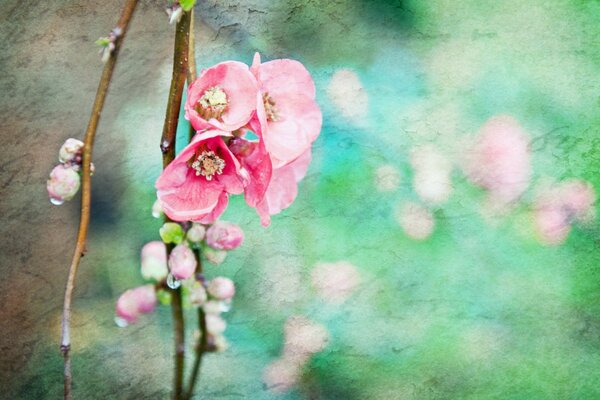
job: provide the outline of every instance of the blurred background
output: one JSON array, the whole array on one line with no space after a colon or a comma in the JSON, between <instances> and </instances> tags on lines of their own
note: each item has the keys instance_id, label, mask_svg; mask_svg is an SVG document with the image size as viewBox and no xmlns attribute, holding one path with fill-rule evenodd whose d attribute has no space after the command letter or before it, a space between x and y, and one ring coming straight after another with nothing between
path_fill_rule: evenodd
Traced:
<instances>
[{"instance_id":1,"label":"blurred background","mask_svg":"<svg viewBox=\"0 0 600 400\"><path fill-rule=\"evenodd\" d=\"M247 241L219 267L207 266L207 276L230 276L238 289L232 310L226 315L229 350L206 356L195 398L210 399L585 399L600 398L600 233L595 216L600 164L600 2L588 0L524 1L331 1L199 0L196 9L196 52L199 69L229 59L250 63L255 50L266 60L291 57L304 63L315 79L324 122L313 152L313 161L295 203L264 228L240 197L233 200L224 218L243 226ZM78 223L79 198L60 207L49 204L45 183L61 144L69 137L82 138L102 67L95 40L113 29L122 1L3 1L0 16L0 156L0 243L1 397L13 399L61 398L62 394L62 358L58 348L64 286ZM121 329L114 324L114 302L125 289L144 284L139 271L141 245L157 238L161 222L150 215L155 196L153 185L162 168L159 144L171 72L174 27L169 25L163 1L141 1L122 50L99 128L94 153L92 216L87 253L81 265L74 302L72 349L75 398L168 398L172 377L172 333L170 308L162 307L136 324ZM298 370L283 362L284 324L291 319L311 319L326 344Z\"/></svg>"}]
</instances>

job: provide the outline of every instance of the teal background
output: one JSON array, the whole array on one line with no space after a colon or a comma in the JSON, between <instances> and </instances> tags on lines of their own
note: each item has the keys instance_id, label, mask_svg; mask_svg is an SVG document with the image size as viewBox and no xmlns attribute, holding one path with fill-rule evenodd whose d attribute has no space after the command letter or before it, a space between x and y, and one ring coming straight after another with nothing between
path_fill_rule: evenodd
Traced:
<instances>
[{"instance_id":1,"label":"teal background","mask_svg":"<svg viewBox=\"0 0 600 400\"><path fill-rule=\"evenodd\" d=\"M230 350L206 358L196 398L201 399L589 399L600 398L600 231L596 223L575 228L563 246L543 247L532 234L529 205L535 185L545 179L583 178L600 189L600 26L599 1L469 1L212 1L196 6L196 53L199 68L230 58L250 63L255 50L265 59L290 58L301 60L313 75L324 119L322 134L314 145L313 162L295 203L265 229L240 197L233 200L224 218L242 225L247 241L219 267L208 267L207 276L231 276L239 288L232 311L226 315ZM1 283L1 398L59 398L62 394L62 359L58 349L63 290L78 222L78 201L56 207L49 204L44 184L64 139L83 135L102 66L93 40L110 32L122 3L118 1L2 1L0 36L0 147ZM119 330L114 323L114 304L121 291L143 283L139 270L139 251L144 242L157 239L160 222L151 217L155 180L161 169L160 138L170 77L174 28L168 25L161 1L140 2L117 66L94 148L93 211L87 256L82 261L74 304L73 361L75 398L168 398L172 374L170 309L163 307L134 326ZM481 214L484 193L467 182L459 167L453 168L453 192L448 202L433 209L437 225L431 238L418 242L405 235L393 216L397 204L418 199L411 186L410 150L417 144L434 143L452 159L460 158L467 140L489 117L509 113L521 123L532 140L533 182L517 208L491 222ZM282 350L284 321L293 314L304 314L326 326L332 336L326 348L309 362L300 386L284 395L274 395L263 387L262 371ZM310 284L310 272L317 262L351 261L361 273L361 284L345 303L332 306L317 296ZM346 118L326 91L334 73L343 67L355 72L369 101L359 118ZM376 191L375 169L388 164L400 170L400 188L391 192Z\"/></svg>"}]
</instances>

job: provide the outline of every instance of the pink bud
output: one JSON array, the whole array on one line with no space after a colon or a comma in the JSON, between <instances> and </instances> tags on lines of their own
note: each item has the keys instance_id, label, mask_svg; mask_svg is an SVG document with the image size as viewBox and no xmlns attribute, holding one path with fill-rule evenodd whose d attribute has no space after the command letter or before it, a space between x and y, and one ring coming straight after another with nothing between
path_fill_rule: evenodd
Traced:
<instances>
[{"instance_id":1,"label":"pink bud","mask_svg":"<svg viewBox=\"0 0 600 400\"><path fill-rule=\"evenodd\" d=\"M161 241L152 241L143 246L141 253L141 274L146 279L152 279L159 281L165 279L168 273L166 245Z\"/></svg>"},{"instance_id":2,"label":"pink bud","mask_svg":"<svg viewBox=\"0 0 600 400\"><path fill-rule=\"evenodd\" d=\"M50 197L50 201L55 205L59 205L72 198L77 192L80 186L80 176L71 166L67 165L59 164L51 171L50 176L47 182L47 190Z\"/></svg>"},{"instance_id":3,"label":"pink bud","mask_svg":"<svg viewBox=\"0 0 600 400\"><path fill-rule=\"evenodd\" d=\"M71 162L76 163L81 163L81 152L84 145L82 141L72 138L68 138L65 142L61 147L59 151L59 161L62 163L67 163Z\"/></svg>"},{"instance_id":4,"label":"pink bud","mask_svg":"<svg viewBox=\"0 0 600 400\"><path fill-rule=\"evenodd\" d=\"M220 250L215 250L211 248L206 248L203 250L203 254L209 263L216 265L219 265L223 263L226 258L228 252Z\"/></svg>"},{"instance_id":5,"label":"pink bud","mask_svg":"<svg viewBox=\"0 0 600 400\"><path fill-rule=\"evenodd\" d=\"M189 297L192 304L199 306L205 305L207 300L207 294L205 289L203 285L199 282L195 282L190 289L190 293Z\"/></svg>"},{"instance_id":6,"label":"pink bud","mask_svg":"<svg viewBox=\"0 0 600 400\"><path fill-rule=\"evenodd\" d=\"M217 277L210 281L207 289L209 294L215 298L221 300L226 300L230 299L234 296L235 292L235 287L233 281L227 278L223 277Z\"/></svg>"},{"instance_id":7,"label":"pink bud","mask_svg":"<svg viewBox=\"0 0 600 400\"><path fill-rule=\"evenodd\" d=\"M222 221L217 221L206 231L206 242L211 247L218 250L231 250L236 248L242 244L244 238L244 234L241 228L234 223Z\"/></svg>"},{"instance_id":8,"label":"pink bud","mask_svg":"<svg viewBox=\"0 0 600 400\"><path fill-rule=\"evenodd\" d=\"M206 228L202 225L198 223L193 223L192 227L187 231L187 238L190 242L195 243L197 243L201 242L204 238L206 234Z\"/></svg>"},{"instance_id":9,"label":"pink bud","mask_svg":"<svg viewBox=\"0 0 600 400\"><path fill-rule=\"evenodd\" d=\"M173 276L177 279L186 279L192 277L197 267L197 262L192 250L184 244L179 244L172 250L168 261L168 265Z\"/></svg>"},{"instance_id":10,"label":"pink bud","mask_svg":"<svg viewBox=\"0 0 600 400\"><path fill-rule=\"evenodd\" d=\"M205 316L206 322L206 328L208 333L215 336L220 335L225 331L226 327L226 323L220 316L213 314L209 314Z\"/></svg>"},{"instance_id":11,"label":"pink bud","mask_svg":"<svg viewBox=\"0 0 600 400\"><path fill-rule=\"evenodd\" d=\"M116 315L129 323L135 323L140 315L146 313L150 313L154 311L157 301L154 285L146 285L125 291L119 298L116 305Z\"/></svg>"}]
</instances>

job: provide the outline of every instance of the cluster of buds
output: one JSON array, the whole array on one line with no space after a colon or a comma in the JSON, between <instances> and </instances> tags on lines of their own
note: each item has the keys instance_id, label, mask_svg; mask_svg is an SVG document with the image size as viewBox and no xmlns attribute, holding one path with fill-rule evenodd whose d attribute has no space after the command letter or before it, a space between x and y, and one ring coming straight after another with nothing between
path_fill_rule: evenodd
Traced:
<instances>
[{"instance_id":1,"label":"cluster of buds","mask_svg":"<svg viewBox=\"0 0 600 400\"><path fill-rule=\"evenodd\" d=\"M53 168L47 181L47 190L52 204L59 205L73 198L79 189L81 183L81 179L80 175L82 162L82 151L85 144L78 139L68 138L59 150L59 164ZM91 169L93 173L94 167L91 163Z\"/></svg>"},{"instance_id":2,"label":"cluster of buds","mask_svg":"<svg viewBox=\"0 0 600 400\"><path fill-rule=\"evenodd\" d=\"M235 294L235 285L231 279L224 277L216 277L209 281L202 276L198 276L196 280L186 280L184 286L184 291L186 304L196 307L201 307L204 312L206 325L206 334L207 334L205 351L218 352L223 351L228 347L227 342L223 334L227 325L221 314L230 310L232 299ZM201 339L200 332L197 338Z\"/></svg>"},{"instance_id":3,"label":"cluster of buds","mask_svg":"<svg viewBox=\"0 0 600 400\"><path fill-rule=\"evenodd\" d=\"M116 324L122 327L137 321L141 314L153 311L157 303L169 304L171 300L171 293L168 289L181 289L184 307L201 307L204 312L206 331L205 351L222 351L226 349L227 343L223 335L227 324L220 314L231 309L231 301L235 293L235 285L229 278L217 277L211 280L207 280L199 267L200 255L209 262L217 265L223 262L228 251L240 247L245 235L240 227L230 222L217 221L209 226L194 222L185 222L181 223L169 222L163 224L159 231L162 240L149 242L141 249L141 273L144 278L155 282L155 285L147 285L124 292L116 303ZM155 204L152 211L154 217L160 217L163 211ZM174 246L168 255L166 245Z\"/></svg>"},{"instance_id":4,"label":"cluster of buds","mask_svg":"<svg viewBox=\"0 0 600 400\"><path fill-rule=\"evenodd\" d=\"M100 53L102 62L105 63L110 59L110 57L114 51L116 46L116 41L118 37L122 35L122 29L116 26L110 33L108 37L102 37L95 41L101 48Z\"/></svg>"}]
</instances>

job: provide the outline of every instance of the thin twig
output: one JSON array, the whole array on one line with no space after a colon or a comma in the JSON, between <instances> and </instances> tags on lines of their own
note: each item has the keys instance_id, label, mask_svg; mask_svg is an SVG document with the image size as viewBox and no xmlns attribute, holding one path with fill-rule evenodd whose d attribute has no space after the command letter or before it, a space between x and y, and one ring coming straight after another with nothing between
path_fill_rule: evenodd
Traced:
<instances>
[{"instance_id":1,"label":"thin twig","mask_svg":"<svg viewBox=\"0 0 600 400\"><path fill-rule=\"evenodd\" d=\"M110 82L116 63L119 50L124 38L130 21L137 4L137 0L127 0L116 27L116 39L114 43L114 48L104 67L97 91L90 118L85 135L82 156L82 178L81 213L76 244L69 271L65 292L63 309L62 326L61 350L64 358L64 399L71 399L72 379L70 349L71 345L70 336L71 305L77 271L80 261L86 250L86 240L90 217L91 189L91 163L93 146L96 132Z\"/></svg>"},{"instance_id":2,"label":"thin twig","mask_svg":"<svg viewBox=\"0 0 600 400\"><path fill-rule=\"evenodd\" d=\"M202 359L207 347L207 343L208 335L206 327L205 313L201 305L198 309L198 325L200 333L200 339L196 349L196 357L192 371L188 388L185 398L187 400L192 398L196 382L199 375ZM198 263L197 270L197 274L202 274L203 270L200 255L200 251L196 249L195 254Z\"/></svg>"},{"instance_id":3,"label":"thin twig","mask_svg":"<svg viewBox=\"0 0 600 400\"><path fill-rule=\"evenodd\" d=\"M173 71L165 119L160 147L163 154L163 168L166 168L175 157L175 142L183 91L188 70L189 37L191 17L191 12L184 12L181 20L177 23L174 50ZM183 397L183 382L185 347L184 318L183 313L181 287L172 290L172 300L171 305L174 324L175 358L174 382L173 399L178 400Z\"/></svg>"},{"instance_id":4,"label":"thin twig","mask_svg":"<svg viewBox=\"0 0 600 400\"><path fill-rule=\"evenodd\" d=\"M189 55L188 60L187 79L187 83L188 87L195 81L197 74L195 54L195 43L194 20L194 13L193 8L190 12L191 15L189 41ZM190 124L189 133L189 140L191 141L196 132L195 128Z\"/></svg>"}]
</instances>

